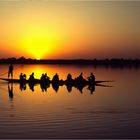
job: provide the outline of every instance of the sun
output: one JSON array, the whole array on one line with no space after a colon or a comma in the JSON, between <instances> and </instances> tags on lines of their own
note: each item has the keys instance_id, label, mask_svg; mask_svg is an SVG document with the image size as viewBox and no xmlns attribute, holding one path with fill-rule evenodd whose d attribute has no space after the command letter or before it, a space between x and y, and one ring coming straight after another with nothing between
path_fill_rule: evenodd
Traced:
<instances>
[{"instance_id":1,"label":"sun","mask_svg":"<svg viewBox=\"0 0 140 140\"><path fill-rule=\"evenodd\" d=\"M39 60L42 59L38 57L35 59Z\"/></svg>"},{"instance_id":2,"label":"sun","mask_svg":"<svg viewBox=\"0 0 140 140\"><path fill-rule=\"evenodd\" d=\"M27 54L32 57L38 60L43 59L41 58L45 58L52 53L55 45L53 41L49 38L45 36L40 36L37 34L33 34L33 33L28 36L25 36L21 44L22 44L22 47L26 53Z\"/></svg>"},{"instance_id":3,"label":"sun","mask_svg":"<svg viewBox=\"0 0 140 140\"><path fill-rule=\"evenodd\" d=\"M60 44L63 44L61 40L62 36L63 35L58 34L52 27L51 30L48 26L48 28L45 26L37 26L36 23L33 23L32 26L28 26L30 25L24 27L24 30L22 29L21 35L18 40L19 40L19 45L22 50L26 56L28 56L32 58L38 59L51 58L53 56L57 55L59 48L60 50L59 46L63 46Z\"/></svg>"}]
</instances>

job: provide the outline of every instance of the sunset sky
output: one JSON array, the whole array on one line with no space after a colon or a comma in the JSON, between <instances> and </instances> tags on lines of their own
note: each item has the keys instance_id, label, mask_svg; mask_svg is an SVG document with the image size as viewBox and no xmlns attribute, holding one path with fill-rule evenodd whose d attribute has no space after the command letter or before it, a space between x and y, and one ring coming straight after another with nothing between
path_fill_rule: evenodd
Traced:
<instances>
[{"instance_id":1,"label":"sunset sky","mask_svg":"<svg viewBox=\"0 0 140 140\"><path fill-rule=\"evenodd\" d=\"M23 56L27 58L46 59L72 59L83 58L87 59L100 58L110 58L114 57L133 58L140 58L140 1L117 1L119 2L111 1L67 1L63 1L31 0L20 0L14 1L0 1L0 58L16 57L17 58Z\"/></svg>"}]
</instances>

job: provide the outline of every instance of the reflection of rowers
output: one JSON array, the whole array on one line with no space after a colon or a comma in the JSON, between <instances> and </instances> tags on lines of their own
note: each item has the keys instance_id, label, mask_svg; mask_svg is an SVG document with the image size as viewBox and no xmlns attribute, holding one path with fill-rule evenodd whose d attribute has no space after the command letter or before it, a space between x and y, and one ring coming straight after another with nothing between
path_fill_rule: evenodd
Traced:
<instances>
[{"instance_id":1,"label":"reflection of rowers","mask_svg":"<svg viewBox=\"0 0 140 140\"><path fill-rule=\"evenodd\" d=\"M74 79L73 79L71 74L69 73L67 76L66 80L61 80L59 79L59 75L56 73L53 77L51 81L47 74L42 74L42 75L39 80L34 78L34 73L31 74L28 80L26 80L26 75L22 73L21 73L19 77L20 77L20 90L26 90L26 84L28 84L30 89L33 91L36 84L40 84L40 88L42 89L42 92L46 92L50 85L51 84L53 89L57 92L58 92L59 88L59 86L61 86L65 85L69 93L70 92L71 92L73 87L77 89L82 93L83 93L83 88L87 86L87 89L90 90L91 95L95 90L95 85L98 83L105 82L107 81L95 81L95 77L92 72L89 77L86 78L88 79L83 78L83 73L82 73L77 77ZM13 91L12 85L10 89L10 87L8 87L9 95L10 98L13 98L13 94L12 89ZM7 79L10 80L15 80L13 79ZM25 79L25 83L24 81Z\"/></svg>"},{"instance_id":2,"label":"reflection of rowers","mask_svg":"<svg viewBox=\"0 0 140 140\"><path fill-rule=\"evenodd\" d=\"M21 92L22 90L26 90L26 83L22 82L20 84L20 88Z\"/></svg>"}]
</instances>

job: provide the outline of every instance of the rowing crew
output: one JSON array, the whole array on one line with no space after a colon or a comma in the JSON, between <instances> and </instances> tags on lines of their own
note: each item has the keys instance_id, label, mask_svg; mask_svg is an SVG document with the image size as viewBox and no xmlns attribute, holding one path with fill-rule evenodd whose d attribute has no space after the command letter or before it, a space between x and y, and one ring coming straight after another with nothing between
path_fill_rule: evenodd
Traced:
<instances>
[{"instance_id":1,"label":"rowing crew","mask_svg":"<svg viewBox=\"0 0 140 140\"><path fill-rule=\"evenodd\" d=\"M72 82L73 80L78 81L85 81L84 77L83 79L83 74L82 72L79 76L74 79L73 79L71 74L69 74L67 75L67 79L65 79L69 82ZM47 73L44 74L43 73L40 79L42 82L46 81L50 81L50 77L47 76ZM90 82L94 82L95 81L95 77L93 73L92 72L88 78L87 76L87 80ZM52 81L54 82L58 82L59 80L59 76L57 73L53 76ZM26 81L26 74L21 73L19 77L21 81ZM29 78L28 80L32 82L35 80L34 75L34 73L32 73Z\"/></svg>"}]
</instances>

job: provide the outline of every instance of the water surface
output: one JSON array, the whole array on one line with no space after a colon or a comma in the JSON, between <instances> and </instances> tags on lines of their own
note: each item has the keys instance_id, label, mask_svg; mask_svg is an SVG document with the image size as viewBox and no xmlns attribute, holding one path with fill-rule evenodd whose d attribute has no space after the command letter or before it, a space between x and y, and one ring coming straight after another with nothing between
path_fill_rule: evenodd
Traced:
<instances>
[{"instance_id":1,"label":"water surface","mask_svg":"<svg viewBox=\"0 0 140 140\"><path fill-rule=\"evenodd\" d=\"M92 71L95 75L97 80L110 80L115 81L110 83L105 83L105 85L109 85L113 87L95 86L95 90L92 95L86 86L82 93L77 89L73 87L71 92L68 92L66 86L61 86L57 92L53 89L51 85L46 92L42 92L40 85L35 86L34 93L27 84L26 90L20 90L19 84L13 84L13 95L9 94L8 90L8 84L0 80L0 138L140 138L140 93L139 95L140 87L140 69L136 69L132 68L131 69L109 68L102 68L87 66L73 66L51 65L14 65L14 78L18 78L20 73L22 72L27 74L27 78L33 71L36 78L40 78L41 74L45 72L52 78L55 73L59 74L60 79L66 79L67 74L71 73L73 77L77 76L82 72L83 72L85 79ZM0 74L4 73L8 70L8 65L0 65ZM4 78L8 75L3 75ZM11 84L9 86L11 89Z\"/></svg>"}]
</instances>

